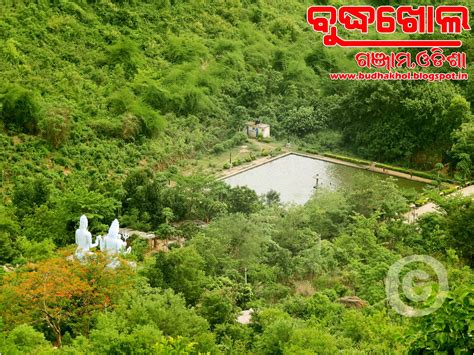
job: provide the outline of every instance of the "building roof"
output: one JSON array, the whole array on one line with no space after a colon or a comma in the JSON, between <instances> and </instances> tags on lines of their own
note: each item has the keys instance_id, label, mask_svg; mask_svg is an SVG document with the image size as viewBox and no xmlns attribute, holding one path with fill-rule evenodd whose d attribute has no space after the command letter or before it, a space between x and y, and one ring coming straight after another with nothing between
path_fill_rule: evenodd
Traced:
<instances>
[{"instance_id":1,"label":"building roof","mask_svg":"<svg viewBox=\"0 0 474 355\"><path fill-rule=\"evenodd\" d=\"M266 128L271 126L269 124L259 123L258 124L254 122L250 121L251 122L247 122L246 125L248 126L262 128Z\"/></svg>"}]
</instances>

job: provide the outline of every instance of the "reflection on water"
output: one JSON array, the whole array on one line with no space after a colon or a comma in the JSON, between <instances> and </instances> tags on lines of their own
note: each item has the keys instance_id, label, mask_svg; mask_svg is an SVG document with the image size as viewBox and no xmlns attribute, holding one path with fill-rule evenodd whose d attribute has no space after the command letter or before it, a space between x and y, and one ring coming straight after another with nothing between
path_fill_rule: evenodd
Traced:
<instances>
[{"instance_id":1,"label":"reflection on water","mask_svg":"<svg viewBox=\"0 0 474 355\"><path fill-rule=\"evenodd\" d=\"M280 200L285 203L290 202L300 204L307 202L313 193L317 179L319 187L328 189L349 188L355 174L364 174L378 177L384 179L388 176L359 169L323 161L293 154L292 154L224 179L224 181L233 186L246 186L256 191L258 195L264 194L272 190L277 191L280 195ZM411 188L422 189L425 184L404 179L396 179L398 185L402 188Z\"/></svg>"}]
</instances>

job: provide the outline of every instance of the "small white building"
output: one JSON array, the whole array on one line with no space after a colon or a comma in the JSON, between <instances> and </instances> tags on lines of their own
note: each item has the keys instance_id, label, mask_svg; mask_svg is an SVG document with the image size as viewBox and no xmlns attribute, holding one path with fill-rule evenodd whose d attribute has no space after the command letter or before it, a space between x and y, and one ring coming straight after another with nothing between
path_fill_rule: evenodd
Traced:
<instances>
[{"instance_id":1,"label":"small white building","mask_svg":"<svg viewBox=\"0 0 474 355\"><path fill-rule=\"evenodd\" d=\"M261 123L258 121L252 121L246 123L246 130L247 136L251 138L255 138L259 137L266 138L270 137L270 125Z\"/></svg>"}]
</instances>

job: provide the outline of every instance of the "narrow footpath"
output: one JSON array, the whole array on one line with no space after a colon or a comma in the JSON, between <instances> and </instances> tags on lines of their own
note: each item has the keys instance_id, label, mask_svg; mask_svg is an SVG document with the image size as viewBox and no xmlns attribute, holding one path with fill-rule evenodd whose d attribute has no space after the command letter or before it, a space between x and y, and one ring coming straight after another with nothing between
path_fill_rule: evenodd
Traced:
<instances>
[{"instance_id":1,"label":"narrow footpath","mask_svg":"<svg viewBox=\"0 0 474 355\"><path fill-rule=\"evenodd\" d=\"M415 223L416 219L425 214L428 213L438 212L438 206L434 203L430 202L423 205L405 214L405 218L406 218L408 223ZM465 197L469 196L474 195L474 185L470 185L453 193L447 196L451 196L456 194L460 194Z\"/></svg>"}]
</instances>

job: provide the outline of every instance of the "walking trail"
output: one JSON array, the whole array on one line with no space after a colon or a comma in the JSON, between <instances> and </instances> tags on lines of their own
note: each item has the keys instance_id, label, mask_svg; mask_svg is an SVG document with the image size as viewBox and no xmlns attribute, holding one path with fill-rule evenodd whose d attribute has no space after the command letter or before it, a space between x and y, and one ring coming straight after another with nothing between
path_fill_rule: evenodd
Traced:
<instances>
[{"instance_id":1,"label":"walking trail","mask_svg":"<svg viewBox=\"0 0 474 355\"><path fill-rule=\"evenodd\" d=\"M427 213L438 212L437 205L434 203L430 202L423 205L405 214L406 220L407 218L408 223L412 223L416 221L416 219L423 215ZM465 197L469 196L474 195L474 185L470 185L451 194L447 196L458 194L460 194Z\"/></svg>"}]
</instances>

